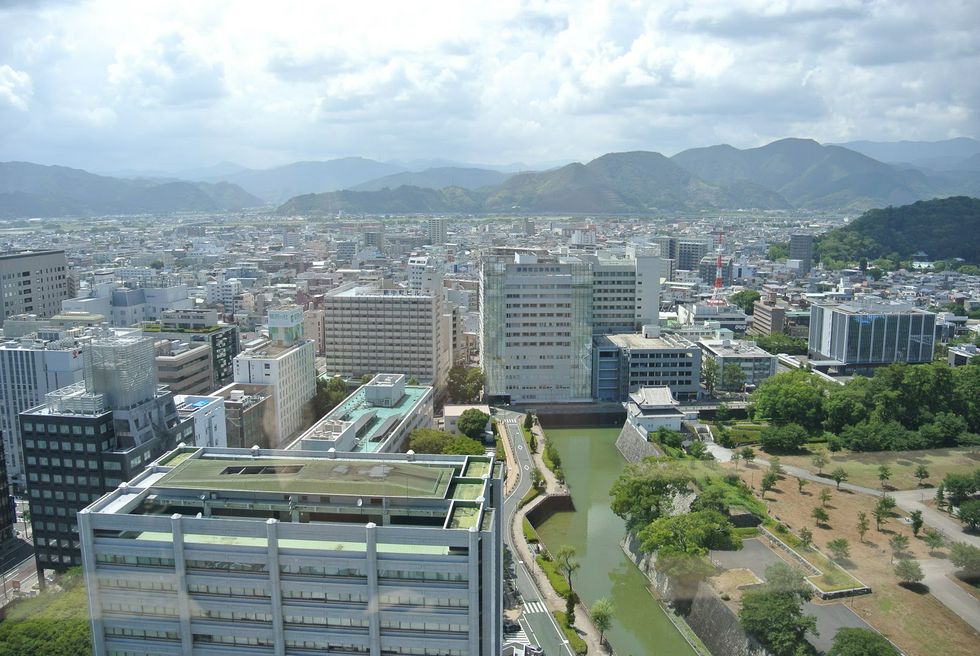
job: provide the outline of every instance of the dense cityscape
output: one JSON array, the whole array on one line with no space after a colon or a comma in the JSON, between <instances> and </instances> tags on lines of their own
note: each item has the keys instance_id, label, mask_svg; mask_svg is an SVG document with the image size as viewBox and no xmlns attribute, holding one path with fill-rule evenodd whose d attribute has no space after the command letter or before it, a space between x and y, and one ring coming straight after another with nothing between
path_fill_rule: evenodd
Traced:
<instances>
[{"instance_id":1,"label":"dense cityscape","mask_svg":"<svg viewBox=\"0 0 980 656\"><path fill-rule=\"evenodd\" d=\"M729 0L316 3L312 2L45 0L0 2L0 656L976 656L980 651L980 211L980 4L959 0Z\"/></svg>"}]
</instances>

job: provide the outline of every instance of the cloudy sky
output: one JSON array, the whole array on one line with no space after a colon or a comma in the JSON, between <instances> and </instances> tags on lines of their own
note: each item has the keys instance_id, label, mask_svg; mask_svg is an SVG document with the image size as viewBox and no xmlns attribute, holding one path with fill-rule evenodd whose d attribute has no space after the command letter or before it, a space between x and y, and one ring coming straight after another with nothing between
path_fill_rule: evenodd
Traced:
<instances>
[{"instance_id":1,"label":"cloudy sky","mask_svg":"<svg viewBox=\"0 0 980 656\"><path fill-rule=\"evenodd\" d=\"M672 154L687 147L726 143L750 148L784 136L812 137L821 141L925 139L980 135L980 3L973 0L725 0L604 3L494 2L292 2L288 1L90 2L0 0L0 160L16 159L109 171L127 169L179 170L230 161L253 167L352 155L401 160L439 158L482 163L584 161L608 151L646 149Z\"/></svg>"}]
</instances>

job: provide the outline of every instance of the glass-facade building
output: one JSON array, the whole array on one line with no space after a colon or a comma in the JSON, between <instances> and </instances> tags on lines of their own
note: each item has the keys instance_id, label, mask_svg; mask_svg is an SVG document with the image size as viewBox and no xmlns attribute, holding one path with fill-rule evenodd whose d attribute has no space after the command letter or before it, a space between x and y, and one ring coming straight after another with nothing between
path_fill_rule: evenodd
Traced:
<instances>
[{"instance_id":1,"label":"glass-facade building","mask_svg":"<svg viewBox=\"0 0 980 656\"><path fill-rule=\"evenodd\" d=\"M845 304L814 304L811 309L809 348L813 359L832 361L846 367L880 365L901 362L911 363L932 361L934 357L936 315L908 304L890 302L875 298L858 300Z\"/></svg>"}]
</instances>

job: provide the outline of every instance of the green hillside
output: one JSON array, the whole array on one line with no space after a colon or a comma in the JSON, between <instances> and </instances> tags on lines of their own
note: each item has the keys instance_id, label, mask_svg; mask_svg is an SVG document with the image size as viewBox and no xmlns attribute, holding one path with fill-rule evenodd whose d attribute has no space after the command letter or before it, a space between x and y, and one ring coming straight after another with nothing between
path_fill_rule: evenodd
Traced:
<instances>
[{"instance_id":1,"label":"green hillside","mask_svg":"<svg viewBox=\"0 0 980 656\"><path fill-rule=\"evenodd\" d=\"M961 196L917 202L910 205L870 210L848 225L828 233L817 240L816 251L822 261L833 260L848 263L885 257L899 261L909 260L914 252L924 251L932 261L960 258L971 264L980 264L980 199Z\"/></svg>"}]
</instances>

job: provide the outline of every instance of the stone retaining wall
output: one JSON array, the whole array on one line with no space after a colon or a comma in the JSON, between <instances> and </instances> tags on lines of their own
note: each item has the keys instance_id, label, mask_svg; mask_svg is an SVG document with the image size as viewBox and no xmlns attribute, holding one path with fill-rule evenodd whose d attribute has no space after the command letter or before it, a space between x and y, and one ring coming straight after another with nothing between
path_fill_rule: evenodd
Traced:
<instances>
[{"instance_id":1,"label":"stone retaining wall","mask_svg":"<svg viewBox=\"0 0 980 656\"><path fill-rule=\"evenodd\" d=\"M657 456L661 455L657 448L647 440L646 432L637 428L627 421L623 426L615 444L617 449L628 462L639 462L650 456Z\"/></svg>"},{"instance_id":2,"label":"stone retaining wall","mask_svg":"<svg viewBox=\"0 0 980 656\"><path fill-rule=\"evenodd\" d=\"M566 493L562 494L552 494L541 497L534 502L526 514L526 516L531 525L536 528L556 513L563 512L576 511L571 496Z\"/></svg>"}]
</instances>

